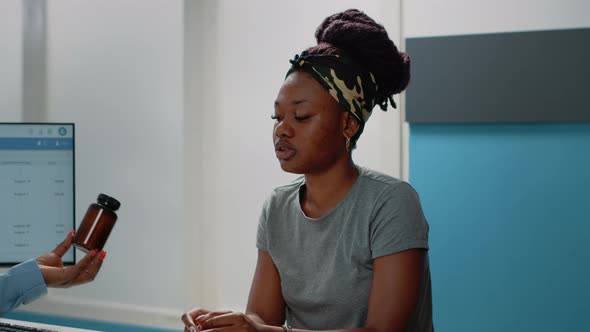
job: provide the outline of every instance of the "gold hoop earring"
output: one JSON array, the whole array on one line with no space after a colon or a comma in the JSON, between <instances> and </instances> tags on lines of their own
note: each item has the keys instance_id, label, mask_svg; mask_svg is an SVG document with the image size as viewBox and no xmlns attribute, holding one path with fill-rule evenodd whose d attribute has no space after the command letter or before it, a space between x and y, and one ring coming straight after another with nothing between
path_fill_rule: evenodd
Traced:
<instances>
[{"instance_id":1,"label":"gold hoop earring","mask_svg":"<svg viewBox=\"0 0 590 332\"><path fill-rule=\"evenodd\" d=\"M350 137L346 137L346 148L347 152L350 152Z\"/></svg>"}]
</instances>

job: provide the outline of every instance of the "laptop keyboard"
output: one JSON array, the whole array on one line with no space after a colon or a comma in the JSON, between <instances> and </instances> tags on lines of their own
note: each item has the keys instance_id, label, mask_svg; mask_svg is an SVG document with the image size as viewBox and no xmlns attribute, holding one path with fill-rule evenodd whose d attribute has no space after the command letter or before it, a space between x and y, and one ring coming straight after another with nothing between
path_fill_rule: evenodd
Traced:
<instances>
[{"instance_id":1,"label":"laptop keyboard","mask_svg":"<svg viewBox=\"0 0 590 332\"><path fill-rule=\"evenodd\" d=\"M8 324L6 323L0 322L0 332L57 332L59 331L52 330L29 327L12 324Z\"/></svg>"}]
</instances>

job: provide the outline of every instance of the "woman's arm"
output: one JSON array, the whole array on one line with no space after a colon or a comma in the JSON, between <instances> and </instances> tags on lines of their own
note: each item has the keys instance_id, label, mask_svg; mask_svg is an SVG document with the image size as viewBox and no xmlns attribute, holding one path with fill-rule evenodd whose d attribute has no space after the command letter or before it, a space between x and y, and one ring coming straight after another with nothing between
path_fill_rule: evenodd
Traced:
<instances>
[{"instance_id":1,"label":"woman's arm","mask_svg":"<svg viewBox=\"0 0 590 332\"><path fill-rule=\"evenodd\" d=\"M372 328L376 331L404 331L418 302L422 274L424 267L424 249L411 249L399 253L388 255L374 259L373 279L370 294L366 327Z\"/></svg>"},{"instance_id":2,"label":"woman's arm","mask_svg":"<svg viewBox=\"0 0 590 332\"><path fill-rule=\"evenodd\" d=\"M259 250L257 263L250 291L246 312L256 323L279 326L285 321L285 303L282 294L280 282L280 275L269 253L265 251Z\"/></svg>"}]
</instances>

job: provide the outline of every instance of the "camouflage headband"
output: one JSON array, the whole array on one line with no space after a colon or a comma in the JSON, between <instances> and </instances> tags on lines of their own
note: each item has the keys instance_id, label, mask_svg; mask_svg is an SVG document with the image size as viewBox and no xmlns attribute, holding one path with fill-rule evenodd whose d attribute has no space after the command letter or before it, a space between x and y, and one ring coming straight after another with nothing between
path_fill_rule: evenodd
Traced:
<instances>
[{"instance_id":1,"label":"camouflage headband","mask_svg":"<svg viewBox=\"0 0 590 332\"><path fill-rule=\"evenodd\" d=\"M345 56L331 55L295 55L294 59L290 60L292 66L287 73L288 76L297 69L301 69L308 73L322 85L330 94L345 110L349 112L363 124L369 119L372 110L376 103L375 97L378 90L378 86L372 73L365 70ZM379 105L385 112L387 105L387 99ZM391 97L388 98L393 108L397 108Z\"/></svg>"}]
</instances>

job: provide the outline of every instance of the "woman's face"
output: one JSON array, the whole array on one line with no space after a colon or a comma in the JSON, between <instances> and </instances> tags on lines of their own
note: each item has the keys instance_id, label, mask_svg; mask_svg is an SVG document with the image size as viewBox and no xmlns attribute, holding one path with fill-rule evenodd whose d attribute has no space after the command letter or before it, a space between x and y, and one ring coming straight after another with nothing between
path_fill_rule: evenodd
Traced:
<instances>
[{"instance_id":1,"label":"woman's face","mask_svg":"<svg viewBox=\"0 0 590 332\"><path fill-rule=\"evenodd\" d=\"M305 174L320 173L326 171L339 160L347 155L344 132L349 115L341 110L335 99L314 79L308 73L301 71L295 71L284 82L275 101L273 140L277 157L283 170L290 173Z\"/></svg>"}]
</instances>

